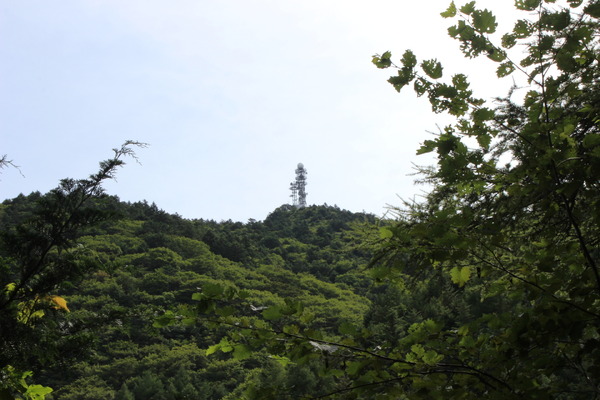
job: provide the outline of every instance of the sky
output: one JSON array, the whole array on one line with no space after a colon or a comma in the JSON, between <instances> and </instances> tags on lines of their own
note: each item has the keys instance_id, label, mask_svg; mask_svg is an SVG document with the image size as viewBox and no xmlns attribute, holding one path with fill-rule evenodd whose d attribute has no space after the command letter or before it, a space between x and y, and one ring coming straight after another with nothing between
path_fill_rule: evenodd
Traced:
<instances>
[{"instance_id":1,"label":"sky","mask_svg":"<svg viewBox=\"0 0 600 400\"><path fill-rule=\"evenodd\" d=\"M439 17L450 1L346 0L60 0L21 0L0 2L0 156L6 154L20 169L7 168L0 173L0 201L33 191L48 192L63 178L84 178L97 170L98 162L111 157L113 149L129 139L150 144L136 151L140 164L130 159L115 180L103 185L108 193L130 202L146 200L164 210L188 218L243 221L250 219L262 220L274 209L291 201L289 188L298 162L307 168L307 203L335 205L347 210L383 215L387 208L421 195L426 188L414 184L414 164L429 165L436 160L430 156L415 156L418 145L450 121L447 116L432 114L425 98L418 98L409 90L398 94L386 80L394 71L377 69L371 62L372 55L390 50L398 59L406 48L414 51L419 59L437 58L443 63L446 76L463 71L468 74L477 95L487 98L504 94L511 82L495 79L493 63L483 59L463 60L456 42L446 36L450 22ZM501 31L510 28L508 21L513 18L512 1L480 0L478 5L498 12Z\"/></svg>"}]
</instances>

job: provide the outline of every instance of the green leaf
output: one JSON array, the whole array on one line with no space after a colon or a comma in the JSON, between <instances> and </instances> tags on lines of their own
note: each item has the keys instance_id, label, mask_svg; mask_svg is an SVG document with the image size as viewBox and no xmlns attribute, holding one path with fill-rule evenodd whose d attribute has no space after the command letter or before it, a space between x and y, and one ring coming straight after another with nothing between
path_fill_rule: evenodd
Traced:
<instances>
[{"instance_id":1,"label":"green leaf","mask_svg":"<svg viewBox=\"0 0 600 400\"><path fill-rule=\"evenodd\" d=\"M600 134L592 133L588 133L583 140L583 146L588 149L590 149L600 145Z\"/></svg>"},{"instance_id":2,"label":"green leaf","mask_svg":"<svg viewBox=\"0 0 600 400\"><path fill-rule=\"evenodd\" d=\"M395 89L399 92L401 91L403 87L407 85L410 81L411 80L411 76L406 74L401 71L399 71L397 76L393 76L388 79L388 82L393 85Z\"/></svg>"},{"instance_id":3,"label":"green leaf","mask_svg":"<svg viewBox=\"0 0 600 400\"><path fill-rule=\"evenodd\" d=\"M496 21L496 18L491 11L486 9L482 10L477 10L472 13L474 27L481 33L494 33L498 25Z\"/></svg>"},{"instance_id":4,"label":"green leaf","mask_svg":"<svg viewBox=\"0 0 600 400\"><path fill-rule=\"evenodd\" d=\"M223 337L219 343L215 345L209 347L206 351L206 355L210 355L214 353L218 350L219 350L226 353L231 352L234 348L232 344L229 341L227 337Z\"/></svg>"},{"instance_id":5,"label":"green leaf","mask_svg":"<svg viewBox=\"0 0 600 400\"><path fill-rule=\"evenodd\" d=\"M270 358L274 360L284 367L291 364L296 364L293 362L288 358L284 356L273 355L269 355L269 359Z\"/></svg>"},{"instance_id":6,"label":"green leaf","mask_svg":"<svg viewBox=\"0 0 600 400\"><path fill-rule=\"evenodd\" d=\"M341 334L354 336L358 333L358 329L353 325L345 321L339 326L338 330Z\"/></svg>"},{"instance_id":7,"label":"green leaf","mask_svg":"<svg viewBox=\"0 0 600 400\"><path fill-rule=\"evenodd\" d=\"M539 6L541 2L541 0L515 0L515 5L518 9L526 11L532 11L536 10Z\"/></svg>"},{"instance_id":8,"label":"green leaf","mask_svg":"<svg viewBox=\"0 0 600 400\"><path fill-rule=\"evenodd\" d=\"M468 325L464 325L460 327L459 328L457 333L463 336L468 334L469 332L469 327Z\"/></svg>"},{"instance_id":9,"label":"green leaf","mask_svg":"<svg viewBox=\"0 0 600 400\"><path fill-rule=\"evenodd\" d=\"M556 40L555 38L551 36L545 35L540 38L538 42L538 49L543 52L551 50L554 45Z\"/></svg>"},{"instance_id":10,"label":"green leaf","mask_svg":"<svg viewBox=\"0 0 600 400\"><path fill-rule=\"evenodd\" d=\"M570 25L571 19L570 11L567 9L560 12L553 12L555 13L547 12L543 12L540 19L540 24L549 28L555 31L560 31L564 29Z\"/></svg>"},{"instance_id":11,"label":"green leaf","mask_svg":"<svg viewBox=\"0 0 600 400\"><path fill-rule=\"evenodd\" d=\"M381 266L377 266L373 268L369 271L370 275L373 279L377 281L385 279L389 277L391 273L390 267L383 265Z\"/></svg>"},{"instance_id":12,"label":"green leaf","mask_svg":"<svg viewBox=\"0 0 600 400\"><path fill-rule=\"evenodd\" d=\"M225 306L223 307L218 307L216 310L216 314L222 316L222 317L226 317L234 314L236 310L235 309L233 306Z\"/></svg>"},{"instance_id":13,"label":"green leaf","mask_svg":"<svg viewBox=\"0 0 600 400\"><path fill-rule=\"evenodd\" d=\"M517 38L521 38L521 39L529 37L532 33L534 29L534 28L530 22L525 20L518 20L515 24L513 30L514 36Z\"/></svg>"},{"instance_id":14,"label":"green leaf","mask_svg":"<svg viewBox=\"0 0 600 400\"><path fill-rule=\"evenodd\" d=\"M415 344L411 346L411 350L416 356L417 354L418 359L422 359L425 354L425 350L423 346L420 344Z\"/></svg>"},{"instance_id":15,"label":"green leaf","mask_svg":"<svg viewBox=\"0 0 600 400\"><path fill-rule=\"evenodd\" d=\"M224 287L220 285L211 283L207 283L202 286L202 293L210 297L217 297L223 294L224 290Z\"/></svg>"},{"instance_id":16,"label":"green leaf","mask_svg":"<svg viewBox=\"0 0 600 400\"><path fill-rule=\"evenodd\" d=\"M579 66L575 60L572 53L563 49L558 51L556 58L556 64L559 69L566 72L576 72Z\"/></svg>"},{"instance_id":17,"label":"green leaf","mask_svg":"<svg viewBox=\"0 0 600 400\"><path fill-rule=\"evenodd\" d=\"M212 300L208 300L204 297L197 306L197 310L202 313L207 313L214 312L216 309L216 302Z\"/></svg>"},{"instance_id":18,"label":"green leaf","mask_svg":"<svg viewBox=\"0 0 600 400\"><path fill-rule=\"evenodd\" d=\"M448 8L443 12L439 14L444 18L451 18L456 16L457 10L455 3L452 1Z\"/></svg>"},{"instance_id":19,"label":"green leaf","mask_svg":"<svg viewBox=\"0 0 600 400\"><path fill-rule=\"evenodd\" d=\"M476 343L474 339L470 336L463 336L459 342L459 345L466 348L471 348L475 347Z\"/></svg>"},{"instance_id":20,"label":"green leaf","mask_svg":"<svg viewBox=\"0 0 600 400\"><path fill-rule=\"evenodd\" d=\"M512 62L508 61L499 65L496 71L496 73L499 78L507 76L514 72L515 68L514 64Z\"/></svg>"},{"instance_id":21,"label":"green leaf","mask_svg":"<svg viewBox=\"0 0 600 400\"><path fill-rule=\"evenodd\" d=\"M377 66L377 68L383 69L387 68L391 66L391 56L392 56L391 52L387 51L380 55L382 56L374 55L372 59L373 64Z\"/></svg>"},{"instance_id":22,"label":"green leaf","mask_svg":"<svg viewBox=\"0 0 600 400\"><path fill-rule=\"evenodd\" d=\"M282 331L286 333L287 334L296 335L300 333L300 329L299 326L295 325L287 325L283 327Z\"/></svg>"},{"instance_id":23,"label":"green leaf","mask_svg":"<svg viewBox=\"0 0 600 400\"><path fill-rule=\"evenodd\" d=\"M244 344L239 344L234 346L233 357L237 360L243 360L249 358L252 354L252 349L248 346Z\"/></svg>"},{"instance_id":24,"label":"green leaf","mask_svg":"<svg viewBox=\"0 0 600 400\"><path fill-rule=\"evenodd\" d=\"M422 358L424 362L428 365L432 366L437 364L439 362L444 358L444 356L432 350L428 350L423 356Z\"/></svg>"},{"instance_id":25,"label":"green leaf","mask_svg":"<svg viewBox=\"0 0 600 400\"><path fill-rule=\"evenodd\" d=\"M11 293L12 292L16 289L17 285L13 282L6 284L5 286L5 290L7 293Z\"/></svg>"},{"instance_id":26,"label":"green leaf","mask_svg":"<svg viewBox=\"0 0 600 400\"><path fill-rule=\"evenodd\" d=\"M401 61L404 67L409 68L414 68L417 64L417 60L414 54L411 50L406 50L403 55Z\"/></svg>"},{"instance_id":27,"label":"green leaf","mask_svg":"<svg viewBox=\"0 0 600 400\"><path fill-rule=\"evenodd\" d=\"M388 239L393 237L394 236L392 230L386 227L381 227L379 230L379 235L381 239Z\"/></svg>"},{"instance_id":28,"label":"green leaf","mask_svg":"<svg viewBox=\"0 0 600 400\"><path fill-rule=\"evenodd\" d=\"M303 312L299 319L303 324L308 325L314 321L316 317L317 316L313 313L306 311L304 312Z\"/></svg>"},{"instance_id":29,"label":"green leaf","mask_svg":"<svg viewBox=\"0 0 600 400\"><path fill-rule=\"evenodd\" d=\"M413 367L414 366L409 363L405 362L396 362L391 365L391 369L396 372L399 373L401 373L412 369Z\"/></svg>"},{"instance_id":30,"label":"green leaf","mask_svg":"<svg viewBox=\"0 0 600 400\"><path fill-rule=\"evenodd\" d=\"M32 385L28 386L27 391L24 393L26 398L28 398L32 400L44 400L46 395L50 394L53 390L52 388L39 385L35 384L37 385Z\"/></svg>"},{"instance_id":31,"label":"green leaf","mask_svg":"<svg viewBox=\"0 0 600 400\"><path fill-rule=\"evenodd\" d=\"M459 92L456 87L451 86L444 84L438 84L435 89L435 95L443 97L447 99L451 99L457 97L459 93Z\"/></svg>"},{"instance_id":32,"label":"green leaf","mask_svg":"<svg viewBox=\"0 0 600 400\"><path fill-rule=\"evenodd\" d=\"M465 14L468 15L472 14L475 10L475 6L476 2L474 1L470 1L472 2L467 3L460 8L460 11Z\"/></svg>"},{"instance_id":33,"label":"green leaf","mask_svg":"<svg viewBox=\"0 0 600 400\"><path fill-rule=\"evenodd\" d=\"M352 361L354 362L349 362L346 371L348 375L353 376L358 375L363 369L366 365L368 361Z\"/></svg>"},{"instance_id":34,"label":"green leaf","mask_svg":"<svg viewBox=\"0 0 600 400\"><path fill-rule=\"evenodd\" d=\"M204 299L206 297L201 293L193 293L192 296L192 300L199 301Z\"/></svg>"},{"instance_id":35,"label":"green leaf","mask_svg":"<svg viewBox=\"0 0 600 400\"><path fill-rule=\"evenodd\" d=\"M45 314L46 313L42 310L37 310L29 315L29 319L31 320L38 319L42 318Z\"/></svg>"},{"instance_id":36,"label":"green leaf","mask_svg":"<svg viewBox=\"0 0 600 400\"><path fill-rule=\"evenodd\" d=\"M584 13L585 13L595 18L600 18L600 3L598 0L587 5L584 9Z\"/></svg>"},{"instance_id":37,"label":"green leaf","mask_svg":"<svg viewBox=\"0 0 600 400\"><path fill-rule=\"evenodd\" d=\"M153 323L153 327L157 328L161 328L170 325L174 323L176 319L176 317L173 311L166 311L163 315L156 318Z\"/></svg>"},{"instance_id":38,"label":"green leaf","mask_svg":"<svg viewBox=\"0 0 600 400\"><path fill-rule=\"evenodd\" d=\"M427 92L431 87L431 83L423 78L419 78L415 80L414 85L414 89L418 96L421 96Z\"/></svg>"},{"instance_id":39,"label":"green leaf","mask_svg":"<svg viewBox=\"0 0 600 400\"><path fill-rule=\"evenodd\" d=\"M285 315L301 314L302 313L304 309L304 305L301 301L297 301L293 299L287 298L285 298L286 307L282 309L282 313Z\"/></svg>"},{"instance_id":40,"label":"green leaf","mask_svg":"<svg viewBox=\"0 0 600 400\"><path fill-rule=\"evenodd\" d=\"M210 346L205 352L206 355L210 355L214 353L220 348L220 344L217 344Z\"/></svg>"},{"instance_id":41,"label":"green leaf","mask_svg":"<svg viewBox=\"0 0 600 400\"><path fill-rule=\"evenodd\" d=\"M427 332L432 333L436 333L440 331L442 327L443 326L432 319L430 318L422 322L422 328L426 330Z\"/></svg>"},{"instance_id":42,"label":"green leaf","mask_svg":"<svg viewBox=\"0 0 600 400\"><path fill-rule=\"evenodd\" d=\"M491 136L488 134L479 134L481 135L477 135L477 139L478 143L481 147L488 150L491 143Z\"/></svg>"},{"instance_id":43,"label":"green leaf","mask_svg":"<svg viewBox=\"0 0 600 400\"><path fill-rule=\"evenodd\" d=\"M509 49L515 46L517 42L516 40L516 36L513 34L508 33L504 35L503 34L501 41L502 46Z\"/></svg>"},{"instance_id":44,"label":"green leaf","mask_svg":"<svg viewBox=\"0 0 600 400\"><path fill-rule=\"evenodd\" d=\"M196 322L196 318L188 317L190 318L185 318L181 320L181 323L186 326L191 327L196 326L197 320Z\"/></svg>"},{"instance_id":45,"label":"green leaf","mask_svg":"<svg viewBox=\"0 0 600 400\"><path fill-rule=\"evenodd\" d=\"M421 147L417 150L416 154L419 155L428 153L434 150L437 146L437 142L432 140L425 140Z\"/></svg>"},{"instance_id":46,"label":"green leaf","mask_svg":"<svg viewBox=\"0 0 600 400\"><path fill-rule=\"evenodd\" d=\"M487 107L483 107L476 110L472 113L474 120L478 122L492 120L495 116L495 112Z\"/></svg>"},{"instance_id":47,"label":"green leaf","mask_svg":"<svg viewBox=\"0 0 600 400\"><path fill-rule=\"evenodd\" d=\"M457 90L466 90L469 88L469 84L466 75L462 74L457 74L452 76L452 83Z\"/></svg>"},{"instance_id":48,"label":"green leaf","mask_svg":"<svg viewBox=\"0 0 600 400\"><path fill-rule=\"evenodd\" d=\"M262 316L267 320L276 320L282 317L283 315L282 310L280 306L272 306L262 311Z\"/></svg>"},{"instance_id":49,"label":"green leaf","mask_svg":"<svg viewBox=\"0 0 600 400\"><path fill-rule=\"evenodd\" d=\"M434 59L430 60L422 61L421 66L423 70L430 78L434 79L438 79L442 77L443 75L443 68L441 64L441 63Z\"/></svg>"},{"instance_id":50,"label":"green leaf","mask_svg":"<svg viewBox=\"0 0 600 400\"><path fill-rule=\"evenodd\" d=\"M493 47L489 47L487 51L487 57L491 60L495 62L500 62L505 60L506 58L506 54L502 49Z\"/></svg>"},{"instance_id":51,"label":"green leaf","mask_svg":"<svg viewBox=\"0 0 600 400\"><path fill-rule=\"evenodd\" d=\"M470 267L466 266L461 268L457 267L452 268L450 272L451 278L453 283L457 284L461 287L463 287L468 280L469 280L471 273Z\"/></svg>"}]
</instances>

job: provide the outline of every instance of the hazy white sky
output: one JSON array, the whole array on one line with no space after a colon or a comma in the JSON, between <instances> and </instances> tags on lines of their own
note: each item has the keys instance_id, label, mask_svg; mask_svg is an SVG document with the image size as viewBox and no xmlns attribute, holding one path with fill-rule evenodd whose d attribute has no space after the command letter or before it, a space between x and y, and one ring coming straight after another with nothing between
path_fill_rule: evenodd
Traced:
<instances>
[{"instance_id":1,"label":"hazy white sky","mask_svg":"<svg viewBox=\"0 0 600 400\"><path fill-rule=\"evenodd\" d=\"M20 166L24 177L10 168L0 174L0 200L36 190L47 192L63 177L82 178L95 171L99 161L111 156L111 150L129 138L151 144L138 152L142 166L131 161L105 189L126 201L146 200L165 210L188 218L262 220L275 208L291 201L289 188L297 163L302 162L308 170L308 204L337 204L340 208L382 215L387 204L400 204L399 197L411 198L423 189L413 185L412 163L431 164L431 159L414 156L419 144L448 119L430 112L426 99L418 99L409 91L399 94L385 81L393 71L378 71L371 63L371 55L389 50L399 57L407 47L421 59L436 57L444 63L446 75L466 71L483 96L503 95L509 82L495 82L492 63L479 59L474 66L462 59L457 44L445 35L449 23L438 15L450 4L448 0L409 2L394 0L345 1L337 0L60 0L19 0L0 3L0 151ZM509 15L513 2L478 1L478 5Z\"/></svg>"}]
</instances>

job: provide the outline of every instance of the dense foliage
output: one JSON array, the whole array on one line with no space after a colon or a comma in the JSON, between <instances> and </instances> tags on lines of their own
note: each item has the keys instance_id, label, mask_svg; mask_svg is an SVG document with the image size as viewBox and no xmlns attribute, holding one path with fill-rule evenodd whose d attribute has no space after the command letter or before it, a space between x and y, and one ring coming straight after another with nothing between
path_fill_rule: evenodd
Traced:
<instances>
[{"instance_id":1,"label":"dense foliage","mask_svg":"<svg viewBox=\"0 0 600 400\"><path fill-rule=\"evenodd\" d=\"M475 290L482 299L502 299L503 306L475 316L460 326L439 325L428 339L414 343L440 358L422 369L429 374L427 391L454 396L486 396L490 398L598 398L600 394L600 207L600 75L599 30L600 2L567 1L564 5L554 1L517 1L516 6L525 13L497 45L489 39L497 24L491 11L478 9L471 2L458 9L452 4L442 16L461 18L449 30L449 34L460 42L464 55L472 58L482 54L498 64L498 77L517 74L525 78L527 87L513 89L508 97L496 99L494 108L473 96L463 75L454 75L451 85L439 83L442 67L433 60L421 63L423 75L418 74L413 53L405 52L398 75L389 80L399 90L412 81L417 95L427 94L435 112L446 111L458 118L456 124L445 127L435 140L426 141L419 152L437 151L438 167L426 176L434 186L426 202L403 210L398 224L389 230L380 254L390 265L438 271L466 290ZM391 66L389 53L374 60L379 67ZM414 391L416 382L406 380L404 386ZM524 53L510 51L520 46ZM513 99L523 91L523 99Z\"/></svg>"},{"instance_id":2,"label":"dense foliage","mask_svg":"<svg viewBox=\"0 0 600 400\"><path fill-rule=\"evenodd\" d=\"M62 399L219 399L240 391L249 382L273 382L270 374L277 373L282 385L301 379L297 392L304 393L323 383L311 367L287 370L264 354L246 354L238 359L207 355L206 350L226 336L226 327L212 330L192 319L181 319L178 325L159 329L162 314L169 309L185 313L200 288L209 291L219 287L246 291L248 304L244 312L251 317L269 306L286 304L290 299L306 304L314 329L327 329L345 322L359 324L369 305L366 293L372 281L365 273L369 253L355 247L353 229L374 224L373 216L352 213L328 206L314 206L301 209L283 205L261 222L253 221L246 223L188 220L168 214L145 202L129 204L98 193L81 207L77 202L76 212L96 216L69 232L68 253L77 263L44 261L44 268L64 268L47 280L42 272L31 274L45 286L27 288L36 303L22 318L22 297L12 312L2 311L2 363L20 371L35 370L35 380L55 389L47 398ZM6 234L2 247L5 258L11 253L10 238L39 221L30 232L41 233L39 226L52 226L53 217L71 221L63 212L54 212L56 196L64 186L45 195L37 193L4 201L0 221ZM3 284L6 298L16 290L10 282L17 281L15 264L4 263ZM25 386L12 384L11 395ZM23 245L35 242L28 238L17 241ZM69 302L57 307L56 297ZM4 375L4 385L8 386L8 369ZM31 395L23 389L20 394L26 398ZM40 252L24 251L27 255Z\"/></svg>"},{"instance_id":3,"label":"dense foliage","mask_svg":"<svg viewBox=\"0 0 600 400\"><path fill-rule=\"evenodd\" d=\"M312 397L371 398L495 398L583 399L600 398L600 95L599 1L555 1L528 0L515 2L522 15L512 30L494 42L497 24L492 11L477 8L474 1L457 8L453 2L441 16L458 20L448 31L468 59L483 55L498 64L497 77L520 76L525 83L491 103L475 97L465 74L456 74L445 82L442 64L434 59L419 63L413 52L406 51L396 66L389 51L373 57L376 67L397 69L389 81L399 92L411 84L418 97L426 94L434 112L451 114L457 121L443 128L434 139L425 141L417 153L437 152L438 165L421 171L432 189L424 202L397 209L397 222L381 228L372 275L388 283L373 296L376 309L366 315L361 326L340 325L338 334L314 330L303 324L303 309L290 306L270 311L264 324L233 319L245 329L231 336L239 342L269 351L294 363L304 364L313 358L315 348L325 353L328 364L320 373L335 380L335 388L323 388ZM279 388L247 390L248 398L285 398L288 392ZM215 306L215 295L201 295L197 316L205 318ZM271 321L294 317L298 318L279 327ZM229 293L219 299L237 297Z\"/></svg>"},{"instance_id":4,"label":"dense foliage","mask_svg":"<svg viewBox=\"0 0 600 400\"><path fill-rule=\"evenodd\" d=\"M36 193L31 196L35 201L22 202L17 200L8 211L4 203L1 209L0 233L0 396L9 398L19 393L27 398L40 398L52 390L38 385L29 385L25 380L32 372L19 369L30 367L53 358L56 353L77 352L77 335L67 338L64 334L68 329L55 319L47 318L48 312L55 314L56 310L69 311L65 299L56 293L63 282L77 279L87 272L96 268L96 261L74 241L81 229L109 218L113 211L96 205L104 199L102 181L113 178L117 169L124 164L123 157L136 157L132 147L144 147L143 143L128 141L115 151L111 159L101 162L99 171L88 178L79 180L63 179L58 187L43 197ZM4 156L0 163L13 165Z\"/></svg>"},{"instance_id":5,"label":"dense foliage","mask_svg":"<svg viewBox=\"0 0 600 400\"><path fill-rule=\"evenodd\" d=\"M445 79L442 65L437 59L418 62L414 52L406 51L396 65L390 52L372 57L376 67L396 69L389 81L399 92L412 86L418 96L426 95L435 113L449 113L456 121L425 142L417 153L437 152L438 165L421 170L432 190L422 203L408 203L394 211L394 220L381 221L328 206L280 207L262 221L190 221L143 202L128 204L103 194L100 185L132 151L125 145L88 180L64 180L59 188L45 195L36 193L3 202L0 213L0 397L72 399L300 399L329 398L358 399L599 399L600 391L600 3L596 0L518 0L515 4L522 14L511 32L498 36L495 15L471 2L458 8L453 2L441 16L457 20L448 30L468 59L483 56L498 64L497 75L525 82L491 103L476 97L463 73ZM29 384L31 372L41 385Z\"/></svg>"}]
</instances>

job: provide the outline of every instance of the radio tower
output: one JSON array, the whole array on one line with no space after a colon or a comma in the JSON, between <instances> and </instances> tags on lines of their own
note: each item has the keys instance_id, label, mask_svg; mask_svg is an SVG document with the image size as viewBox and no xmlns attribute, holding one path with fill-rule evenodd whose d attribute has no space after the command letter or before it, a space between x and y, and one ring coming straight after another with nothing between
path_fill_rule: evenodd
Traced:
<instances>
[{"instance_id":1,"label":"radio tower","mask_svg":"<svg viewBox=\"0 0 600 400\"><path fill-rule=\"evenodd\" d=\"M292 192L291 196L293 201L293 206L298 208L302 208L306 206L306 196L307 194L305 190L306 182L306 178L307 172L302 163L299 163L295 171L296 177L295 181L290 184L290 189Z\"/></svg>"}]
</instances>

